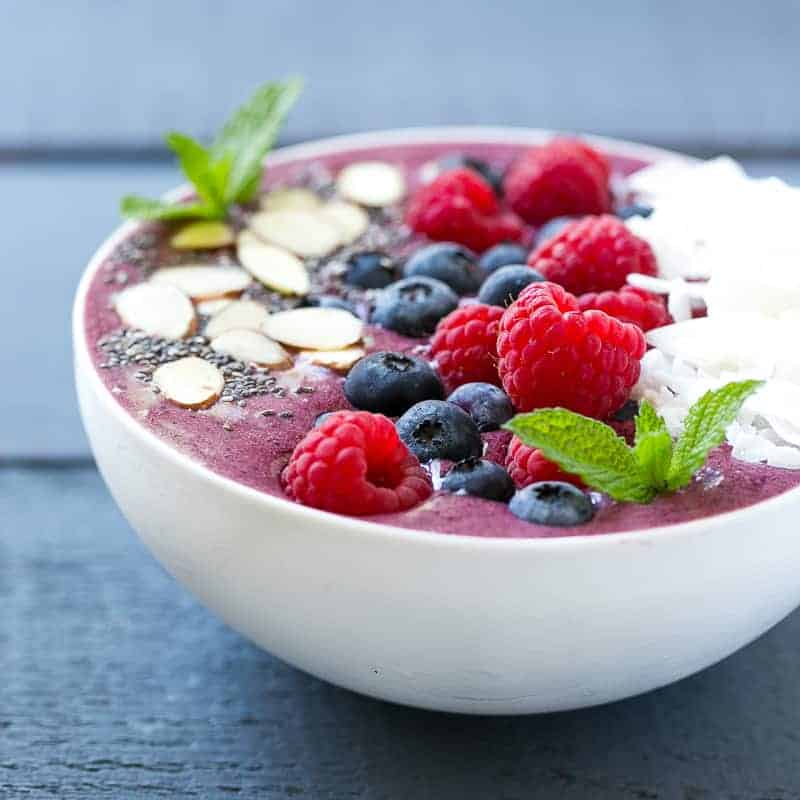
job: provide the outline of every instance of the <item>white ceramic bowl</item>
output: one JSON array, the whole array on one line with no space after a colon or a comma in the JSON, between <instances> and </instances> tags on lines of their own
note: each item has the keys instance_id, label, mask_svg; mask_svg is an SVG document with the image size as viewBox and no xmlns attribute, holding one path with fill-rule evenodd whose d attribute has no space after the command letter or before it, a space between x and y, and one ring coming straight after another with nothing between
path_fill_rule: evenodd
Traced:
<instances>
[{"instance_id":1,"label":"white ceramic bowl","mask_svg":"<svg viewBox=\"0 0 800 800\"><path fill-rule=\"evenodd\" d=\"M773 626L800 603L799 489L735 512L665 528L590 537L519 540L488 539L415 532L324 513L257 492L211 472L152 435L117 404L92 367L83 329L84 304L90 276L129 226L122 227L95 254L78 289L74 309L75 372L82 416L99 468L126 518L162 564L206 605L237 630L283 660L325 680L377 698L431 709L484 714L515 714L570 709L620 699L673 682L724 658ZM401 131L345 137L284 149L269 157L272 162L405 141L496 141L538 143L551 134L536 130L465 128ZM652 160L679 156L623 142L599 140L606 151Z\"/></svg>"}]
</instances>

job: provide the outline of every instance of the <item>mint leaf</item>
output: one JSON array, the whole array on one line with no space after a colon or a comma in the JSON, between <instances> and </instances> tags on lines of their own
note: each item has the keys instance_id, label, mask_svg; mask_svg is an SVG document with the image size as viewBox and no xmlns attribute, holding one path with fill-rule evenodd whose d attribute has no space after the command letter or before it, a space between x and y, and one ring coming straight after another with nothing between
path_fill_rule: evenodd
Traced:
<instances>
[{"instance_id":1,"label":"mint leaf","mask_svg":"<svg viewBox=\"0 0 800 800\"><path fill-rule=\"evenodd\" d=\"M638 413L635 419L635 441L634 452L642 471L647 477L648 482L658 491L663 491L666 486L666 477L670 467L673 449L673 443L663 418L659 416L651 404L645 400L641 402Z\"/></svg>"},{"instance_id":2,"label":"mint leaf","mask_svg":"<svg viewBox=\"0 0 800 800\"><path fill-rule=\"evenodd\" d=\"M121 202L121 213L126 217L147 220L160 220L164 221L197 218L213 218L214 210L205 203L175 204L169 204L134 195L126 195Z\"/></svg>"},{"instance_id":3,"label":"mint leaf","mask_svg":"<svg viewBox=\"0 0 800 800\"><path fill-rule=\"evenodd\" d=\"M212 161L209 151L189 136L176 132L172 132L166 135L166 143L178 157L182 171L194 186L199 197L222 218L225 214L225 202L224 202L226 174L220 174L216 166Z\"/></svg>"},{"instance_id":4,"label":"mint leaf","mask_svg":"<svg viewBox=\"0 0 800 800\"><path fill-rule=\"evenodd\" d=\"M709 451L723 442L726 428L733 422L747 398L763 385L763 381L747 380L727 384L718 390L706 392L690 409L685 420L684 431L677 441L667 479L669 489L674 490L686 485L705 462Z\"/></svg>"},{"instance_id":5,"label":"mint leaf","mask_svg":"<svg viewBox=\"0 0 800 800\"><path fill-rule=\"evenodd\" d=\"M642 436L649 434L667 432L666 423L651 404L647 400L642 400L639 406L639 410L635 419L635 435L637 444Z\"/></svg>"},{"instance_id":6,"label":"mint leaf","mask_svg":"<svg viewBox=\"0 0 800 800\"><path fill-rule=\"evenodd\" d=\"M656 493L634 452L611 427L598 421L561 408L542 409L526 414L517 415L503 427L512 431L526 445L538 448L546 458L557 463L565 471L579 476L589 485L606 493L615 500L643 503L650 502Z\"/></svg>"},{"instance_id":7,"label":"mint leaf","mask_svg":"<svg viewBox=\"0 0 800 800\"><path fill-rule=\"evenodd\" d=\"M257 189L261 177L263 158L272 146L288 112L297 99L302 88L302 79L291 78L284 83L268 83L259 88L247 103L240 107L226 124L212 145L211 154L216 162L228 156L232 161L225 197L227 202L248 202Z\"/></svg>"}]
</instances>

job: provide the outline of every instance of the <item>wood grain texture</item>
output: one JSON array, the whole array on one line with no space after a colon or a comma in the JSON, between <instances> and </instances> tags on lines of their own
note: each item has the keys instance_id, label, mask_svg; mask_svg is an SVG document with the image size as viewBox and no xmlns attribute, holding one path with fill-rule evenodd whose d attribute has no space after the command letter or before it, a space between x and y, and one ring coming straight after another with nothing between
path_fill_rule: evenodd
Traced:
<instances>
[{"instance_id":1,"label":"wood grain texture","mask_svg":"<svg viewBox=\"0 0 800 800\"><path fill-rule=\"evenodd\" d=\"M745 0L614 0L597 11L583 0L505 0L499 3L407 0L401 5L360 0L337 4L310 0L191 0L120 2L2 2L0 58L0 147L149 146L160 143L162 132L173 127L208 135L227 112L261 81L295 71L308 76L308 90L286 130L290 140L364 129L438 123L522 124L598 132L711 147L758 146L797 147L800 140L800 104L793 101L800 64L800 4L792 0L755 3Z\"/></svg>"},{"instance_id":2,"label":"wood grain texture","mask_svg":"<svg viewBox=\"0 0 800 800\"><path fill-rule=\"evenodd\" d=\"M797 613L745 651L680 684L631 700L592 710L527 718L472 718L423 712L368 700L305 676L248 644L212 617L170 579L134 539L93 469L5 470L0 475L0 798L227 798L307 798L315 800L487 800L605 800L791 800L800 796L800 768L797 757L800 722L800 684L796 678L800 641L800 617Z\"/></svg>"}]
</instances>

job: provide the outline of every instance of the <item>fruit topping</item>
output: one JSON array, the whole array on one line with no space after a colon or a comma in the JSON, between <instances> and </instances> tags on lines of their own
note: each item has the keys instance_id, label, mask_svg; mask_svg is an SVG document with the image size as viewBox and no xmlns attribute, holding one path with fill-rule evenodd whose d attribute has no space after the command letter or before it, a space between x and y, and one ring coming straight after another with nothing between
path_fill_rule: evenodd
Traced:
<instances>
[{"instance_id":1,"label":"fruit topping","mask_svg":"<svg viewBox=\"0 0 800 800\"><path fill-rule=\"evenodd\" d=\"M472 170L485 180L492 188L498 196L502 196L502 174L488 163L482 159L464 153L451 153L442 157L437 164L439 171L444 172L464 168Z\"/></svg>"},{"instance_id":2,"label":"fruit topping","mask_svg":"<svg viewBox=\"0 0 800 800\"><path fill-rule=\"evenodd\" d=\"M514 162L506 173L504 180L505 196L511 208L529 224L540 225L555 217L588 214L600 214L610 210L609 165L603 156L582 142L568 139L555 139L545 146L531 149Z\"/></svg>"},{"instance_id":3,"label":"fruit topping","mask_svg":"<svg viewBox=\"0 0 800 800\"><path fill-rule=\"evenodd\" d=\"M401 201L405 195L406 189L405 177L401 169L389 163L378 161L366 161L349 164L339 173L336 183L337 192L342 197L359 205L370 207L384 207L393 205Z\"/></svg>"},{"instance_id":4,"label":"fruit topping","mask_svg":"<svg viewBox=\"0 0 800 800\"><path fill-rule=\"evenodd\" d=\"M501 318L504 312L502 308L481 304L472 304L458 308L440 321L431 342L431 354L435 359L438 370L449 389L454 389L462 384L472 382L499 383L496 342Z\"/></svg>"},{"instance_id":5,"label":"fruit topping","mask_svg":"<svg viewBox=\"0 0 800 800\"><path fill-rule=\"evenodd\" d=\"M261 196L259 203L262 210L267 211L313 211L321 207L321 200L315 192L305 187L280 187L272 190Z\"/></svg>"},{"instance_id":6,"label":"fruit topping","mask_svg":"<svg viewBox=\"0 0 800 800\"><path fill-rule=\"evenodd\" d=\"M346 261L346 272L344 276L344 282L349 285L367 289L377 289L384 288L397 279L397 271L395 261L386 253L379 251L364 251L351 254Z\"/></svg>"},{"instance_id":7,"label":"fruit topping","mask_svg":"<svg viewBox=\"0 0 800 800\"><path fill-rule=\"evenodd\" d=\"M535 243L538 247L558 234L568 225L583 218L583 215L579 216L561 216L551 219L539 228L536 233Z\"/></svg>"},{"instance_id":8,"label":"fruit topping","mask_svg":"<svg viewBox=\"0 0 800 800\"><path fill-rule=\"evenodd\" d=\"M196 324L195 312L191 302L186 295L172 285L164 284L141 283L125 289L115 296L114 301L115 310L126 326L144 331L146 333L172 339L181 339L193 332Z\"/></svg>"},{"instance_id":9,"label":"fruit topping","mask_svg":"<svg viewBox=\"0 0 800 800\"><path fill-rule=\"evenodd\" d=\"M470 169L457 169L442 174L431 183L420 188L408 204L405 217L407 225L418 233L424 234L434 240L460 243L478 252L482 252L499 243L520 240L523 233L522 225L512 213L502 211L490 184Z\"/></svg>"},{"instance_id":10,"label":"fruit topping","mask_svg":"<svg viewBox=\"0 0 800 800\"><path fill-rule=\"evenodd\" d=\"M340 350L358 342L362 336L363 322L347 311L336 308L314 307L306 307L273 313L268 316L263 325L263 332L269 337L283 344L300 349L319 350Z\"/></svg>"},{"instance_id":11,"label":"fruit topping","mask_svg":"<svg viewBox=\"0 0 800 800\"><path fill-rule=\"evenodd\" d=\"M351 347L339 350L321 351L303 351L302 355L307 356L311 362L316 365L326 367L331 370L344 373L351 369L358 361L364 358L366 351L360 347Z\"/></svg>"},{"instance_id":12,"label":"fruit topping","mask_svg":"<svg viewBox=\"0 0 800 800\"><path fill-rule=\"evenodd\" d=\"M481 457L483 445L477 426L470 416L459 407L441 400L426 400L416 404L403 414L397 422L397 429L400 437L416 457L424 463L436 459L446 459L454 461Z\"/></svg>"},{"instance_id":13,"label":"fruit topping","mask_svg":"<svg viewBox=\"0 0 800 800\"><path fill-rule=\"evenodd\" d=\"M533 483L545 481L554 481L570 483L579 487L584 487L583 481L577 476L569 474L563 470L555 463L546 459L544 455L536 448L527 446L515 436L509 444L506 459L506 467L517 487L523 488Z\"/></svg>"},{"instance_id":14,"label":"fruit topping","mask_svg":"<svg viewBox=\"0 0 800 800\"><path fill-rule=\"evenodd\" d=\"M510 243L502 243L491 247L488 251L484 252L479 261L479 265L485 274L491 273L502 267L510 265L525 265L529 254L529 250L521 245Z\"/></svg>"},{"instance_id":15,"label":"fruit topping","mask_svg":"<svg viewBox=\"0 0 800 800\"><path fill-rule=\"evenodd\" d=\"M283 474L284 487L288 496L305 505L347 515L366 515L398 512L416 506L431 494L430 482L419 463L399 438L392 421L383 416L362 411L354 412L343 411L330 415L308 433L296 447Z\"/></svg>"},{"instance_id":16,"label":"fruit topping","mask_svg":"<svg viewBox=\"0 0 800 800\"><path fill-rule=\"evenodd\" d=\"M367 230L369 226L369 216L363 209L356 205L342 201L332 201L321 207L318 212L319 216L334 226L339 232L341 244L348 245L358 240Z\"/></svg>"},{"instance_id":17,"label":"fruit topping","mask_svg":"<svg viewBox=\"0 0 800 800\"><path fill-rule=\"evenodd\" d=\"M625 284L627 276L633 272L652 276L657 274L657 263L649 244L632 233L622 221L610 215L603 215L598 217L588 217L569 224L557 235L535 249L529 258L528 264L539 272L548 280L559 284L573 294L619 289Z\"/></svg>"},{"instance_id":18,"label":"fruit topping","mask_svg":"<svg viewBox=\"0 0 800 800\"><path fill-rule=\"evenodd\" d=\"M223 308L211 317L206 326L204 332L207 337L212 339L230 330L244 330L261 331L268 314L266 308L261 304L251 300L238 300L228 302Z\"/></svg>"},{"instance_id":19,"label":"fruit topping","mask_svg":"<svg viewBox=\"0 0 800 800\"><path fill-rule=\"evenodd\" d=\"M528 522L540 525L563 527L569 527L587 523L594 517L595 511L593 503L588 495L568 482L545 481L532 484L518 491L512 498L509 504L509 510L517 517Z\"/></svg>"},{"instance_id":20,"label":"fruit topping","mask_svg":"<svg viewBox=\"0 0 800 800\"><path fill-rule=\"evenodd\" d=\"M403 413L416 403L430 399L442 399L445 393L439 377L427 361L403 353L380 351L365 357L351 369L345 381L344 392L349 402L356 408L396 416Z\"/></svg>"},{"instance_id":21,"label":"fruit topping","mask_svg":"<svg viewBox=\"0 0 800 800\"><path fill-rule=\"evenodd\" d=\"M163 284L173 286L189 297L196 301L229 297L235 297L241 294L251 281L250 275L240 267L221 265L187 265L185 266L167 267L156 270L149 279L152 284Z\"/></svg>"},{"instance_id":22,"label":"fruit topping","mask_svg":"<svg viewBox=\"0 0 800 800\"><path fill-rule=\"evenodd\" d=\"M523 265L509 265L499 269L488 277L481 287L478 296L479 302L493 306L506 307L516 300L523 289L532 283L546 280L538 271Z\"/></svg>"},{"instance_id":23,"label":"fruit topping","mask_svg":"<svg viewBox=\"0 0 800 800\"><path fill-rule=\"evenodd\" d=\"M285 350L276 342L253 330L241 329L234 329L225 331L212 339L210 345L213 350L229 355L245 364L252 363L260 366L275 367L287 366L291 363L291 359Z\"/></svg>"},{"instance_id":24,"label":"fruit topping","mask_svg":"<svg viewBox=\"0 0 800 800\"><path fill-rule=\"evenodd\" d=\"M447 398L448 402L457 405L470 415L481 433L497 430L514 416L514 409L509 397L499 387L488 383L475 382L462 384Z\"/></svg>"},{"instance_id":25,"label":"fruit topping","mask_svg":"<svg viewBox=\"0 0 800 800\"><path fill-rule=\"evenodd\" d=\"M170 401L182 407L195 409L209 407L221 396L224 383L222 372L215 366L204 359L194 356L189 356L164 364L157 368L153 374L153 382L163 396Z\"/></svg>"},{"instance_id":26,"label":"fruit topping","mask_svg":"<svg viewBox=\"0 0 800 800\"><path fill-rule=\"evenodd\" d=\"M310 281L307 269L301 260L288 250L265 242L250 231L245 230L238 236L237 251L239 260L248 272L260 282L269 288L284 294L304 295L309 291Z\"/></svg>"},{"instance_id":27,"label":"fruit topping","mask_svg":"<svg viewBox=\"0 0 800 800\"><path fill-rule=\"evenodd\" d=\"M235 239L235 235L232 228L226 223L218 220L201 220L184 224L172 236L169 243L173 249L182 250L200 250L221 248L233 244Z\"/></svg>"},{"instance_id":28,"label":"fruit topping","mask_svg":"<svg viewBox=\"0 0 800 800\"><path fill-rule=\"evenodd\" d=\"M635 217L648 218L652 215L654 208L651 206L639 203L633 203L616 210L616 216L623 220L627 220Z\"/></svg>"},{"instance_id":29,"label":"fruit topping","mask_svg":"<svg viewBox=\"0 0 800 800\"><path fill-rule=\"evenodd\" d=\"M457 463L453 465L442 480L442 489L448 492L466 494L504 503L509 501L514 494L515 488L514 483L506 470L499 465L484 459L472 458Z\"/></svg>"},{"instance_id":30,"label":"fruit topping","mask_svg":"<svg viewBox=\"0 0 800 800\"><path fill-rule=\"evenodd\" d=\"M629 286L624 286L617 291L608 291L597 293L587 293L578 297L578 304L582 311L593 309L600 310L619 320L637 325L644 331L670 324L671 320L664 301L658 296L644 290Z\"/></svg>"},{"instance_id":31,"label":"fruit topping","mask_svg":"<svg viewBox=\"0 0 800 800\"><path fill-rule=\"evenodd\" d=\"M342 242L342 236L338 227L315 211L301 210L282 210L280 211L263 211L256 214L250 219L250 229L260 238L266 242L282 247L303 258L320 258L328 255L338 248Z\"/></svg>"},{"instance_id":32,"label":"fruit topping","mask_svg":"<svg viewBox=\"0 0 800 800\"><path fill-rule=\"evenodd\" d=\"M458 297L447 284L435 279L423 277L404 278L392 284L379 293L371 318L373 322L403 335L411 337L423 337L432 334L438 322L458 306Z\"/></svg>"},{"instance_id":33,"label":"fruit topping","mask_svg":"<svg viewBox=\"0 0 800 800\"><path fill-rule=\"evenodd\" d=\"M532 283L504 313L501 319L497 344L499 358L498 369L504 388L517 408L523 411L546 407L558 406L602 419L615 411L627 400L640 372L640 361L645 351L644 335L640 327L621 322L600 311L580 311L577 299L555 283Z\"/></svg>"},{"instance_id":34,"label":"fruit topping","mask_svg":"<svg viewBox=\"0 0 800 800\"><path fill-rule=\"evenodd\" d=\"M460 245L448 242L426 246L416 251L406 262L403 269L404 276L408 278L422 276L437 279L448 285L457 295L472 295L477 292L485 276L484 272L478 265L478 258L475 253Z\"/></svg>"}]
</instances>

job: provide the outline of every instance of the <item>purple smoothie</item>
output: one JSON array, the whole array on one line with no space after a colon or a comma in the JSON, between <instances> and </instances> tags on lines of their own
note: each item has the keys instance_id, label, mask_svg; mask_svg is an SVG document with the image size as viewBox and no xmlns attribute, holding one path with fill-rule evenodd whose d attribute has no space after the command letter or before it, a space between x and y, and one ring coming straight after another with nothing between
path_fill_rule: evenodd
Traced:
<instances>
[{"instance_id":1,"label":"purple smoothie","mask_svg":"<svg viewBox=\"0 0 800 800\"><path fill-rule=\"evenodd\" d=\"M242 403L217 403L209 409L194 411L178 407L158 396L136 379L136 365L108 366L108 353L99 343L119 330L121 322L111 306L112 297L121 287L141 281L153 267L185 262L233 260L233 250L184 255L171 251L167 243L169 231L161 226L142 227L115 250L92 278L86 301L85 329L88 346L100 378L118 402L143 427L190 458L221 475L268 494L284 498L279 477L294 448L312 426L318 414L350 407L343 394L343 377L327 369L302 363L287 372L274 372L276 391L247 397ZM518 538L600 534L674 524L739 509L779 494L800 484L800 472L750 464L733 459L726 445L713 452L706 466L688 488L644 506L603 501L592 522L569 529L538 526L518 519L502 504L476 498L437 492L428 500L410 511L363 518L404 528L465 535ZM343 151L311 161L299 160L269 168L265 188L306 181L325 169L334 174L348 163L368 159L384 160L404 166L411 191L418 183L422 166L450 152L467 152L503 168L523 149L513 144L452 143L418 144ZM365 341L366 350L425 350L425 340L409 339L375 326L366 326ZM487 457L502 463L509 434L500 432L485 434ZM643 161L609 155L614 172L625 176L645 165ZM397 242L392 248L399 256L408 250L408 243Z\"/></svg>"}]
</instances>

